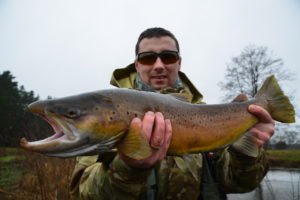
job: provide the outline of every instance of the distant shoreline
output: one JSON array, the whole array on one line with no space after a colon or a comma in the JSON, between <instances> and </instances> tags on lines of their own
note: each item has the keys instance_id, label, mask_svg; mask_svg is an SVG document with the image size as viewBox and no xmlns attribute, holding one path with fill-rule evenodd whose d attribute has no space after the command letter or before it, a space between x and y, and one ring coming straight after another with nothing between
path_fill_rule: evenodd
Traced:
<instances>
[{"instance_id":1,"label":"distant shoreline","mask_svg":"<svg viewBox=\"0 0 300 200\"><path fill-rule=\"evenodd\" d=\"M300 168L292 168L278 167L270 167L269 170L276 171L300 171Z\"/></svg>"},{"instance_id":2,"label":"distant shoreline","mask_svg":"<svg viewBox=\"0 0 300 200\"><path fill-rule=\"evenodd\" d=\"M270 168L274 168L291 169L300 169L300 150L267 150L266 153Z\"/></svg>"}]
</instances>

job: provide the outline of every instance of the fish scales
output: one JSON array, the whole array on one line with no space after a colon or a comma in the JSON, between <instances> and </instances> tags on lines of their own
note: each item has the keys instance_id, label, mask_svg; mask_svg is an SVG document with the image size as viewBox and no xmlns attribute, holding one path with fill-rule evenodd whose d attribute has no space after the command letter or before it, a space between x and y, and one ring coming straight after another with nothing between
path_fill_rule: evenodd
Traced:
<instances>
[{"instance_id":1,"label":"fish scales","mask_svg":"<svg viewBox=\"0 0 300 200\"><path fill-rule=\"evenodd\" d=\"M256 123L257 119L247 112L247 108L251 103L258 104L254 101L250 101L246 103L238 103L215 105L192 104L183 102L174 98L174 97L166 95L162 99L162 96L155 93L146 93L147 95L141 92L127 91L122 90L123 94L119 93L118 95L111 94L111 98L116 96L121 97L119 101L115 98L114 102L122 106L128 102L131 102L131 107L125 106L134 113L138 113L139 118L143 116L145 112L150 110L162 112L165 117L171 120L173 131L173 136L169 150L169 154L181 154L191 152L207 151L213 148L221 148L227 145L237 138L236 132L246 131L248 127ZM131 117L126 119L128 124L135 115L131 115ZM140 104L132 103L137 100L144 103ZM247 121L247 127L243 124ZM119 113L124 113L124 111L119 111ZM218 142L212 142L213 141L220 141Z\"/></svg>"},{"instance_id":2,"label":"fish scales","mask_svg":"<svg viewBox=\"0 0 300 200\"><path fill-rule=\"evenodd\" d=\"M150 155L152 151L147 140L142 136L140 128L135 127L129 130L130 123L134 117L142 118L147 111L161 112L165 118L170 119L172 126L172 137L170 146L168 150L168 155L180 155L188 153L197 153L211 151L228 146L244 135L247 130L257 123L257 119L246 110L250 104L260 105L265 108L275 120L287 123L291 123L295 121L295 112L293 107L288 98L284 95L273 75L266 80L254 99L249 101L239 96L232 103L211 105L201 104L193 104L180 100L181 98L176 95L166 95L152 92L138 91L130 89L114 89L104 90L63 98L34 102L28 106L29 110L46 119L52 126L55 132L53 136L41 141L29 142L24 138L20 142L21 146L27 150L34 151L57 157L70 157L82 155L93 155L106 152L115 149L132 158L137 159L143 159Z\"/></svg>"}]
</instances>

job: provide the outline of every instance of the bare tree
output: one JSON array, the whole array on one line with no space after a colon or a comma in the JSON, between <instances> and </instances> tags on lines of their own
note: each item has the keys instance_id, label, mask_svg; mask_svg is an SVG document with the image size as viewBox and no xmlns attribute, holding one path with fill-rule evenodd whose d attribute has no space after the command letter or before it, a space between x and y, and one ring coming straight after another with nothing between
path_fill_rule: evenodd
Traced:
<instances>
[{"instance_id":1,"label":"bare tree","mask_svg":"<svg viewBox=\"0 0 300 200\"><path fill-rule=\"evenodd\" d=\"M249 97L254 97L263 81L265 80L268 75L274 74L278 81L288 81L293 79L291 73L286 69L284 67L282 59L278 58L273 58L270 52L267 47L261 46L249 45L243 50L239 56L233 57L231 61L227 66L227 71L225 75L225 81L219 83L220 86L225 93L223 100L229 101L234 98L237 94L241 93L245 94Z\"/></svg>"},{"instance_id":2,"label":"bare tree","mask_svg":"<svg viewBox=\"0 0 300 200\"><path fill-rule=\"evenodd\" d=\"M220 86L225 93L222 100L228 102L232 100L235 96L241 93L246 94L249 98L254 97L262 83L268 76L274 74L276 78L281 85L283 81L292 81L294 77L284 66L282 59L278 58L273 58L270 52L267 47L261 46L250 45L245 47L241 54L237 56L232 58L231 62L227 66L227 70L225 76L225 81L219 83ZM291 135L292 129L294 125L290 126L279 123L277 123L276 132L283 134L290 137L295 135L294 139L297 134ZM288 94L289 98L293 100L293 95ZM299 131L296 132L299 134Z\"/></svg>"}]
</instances>

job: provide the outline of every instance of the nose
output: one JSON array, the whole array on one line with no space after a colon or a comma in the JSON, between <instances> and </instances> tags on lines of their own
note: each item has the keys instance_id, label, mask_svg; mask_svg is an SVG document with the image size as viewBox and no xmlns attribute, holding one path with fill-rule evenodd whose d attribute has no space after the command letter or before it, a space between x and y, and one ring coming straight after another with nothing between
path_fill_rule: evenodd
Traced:
<instances>
[{"instance_id":1,"label":"nose","mask_svg":"<svg viewBox=\"0 0 300 200\"><path fill-rule=\"evenodd\" d=\"M153 69L156 70L163 70L161 69L165 68L165 66L160 57L157 57L157 58L154 64L153 65Z\"/></svg>"}]
</instances>

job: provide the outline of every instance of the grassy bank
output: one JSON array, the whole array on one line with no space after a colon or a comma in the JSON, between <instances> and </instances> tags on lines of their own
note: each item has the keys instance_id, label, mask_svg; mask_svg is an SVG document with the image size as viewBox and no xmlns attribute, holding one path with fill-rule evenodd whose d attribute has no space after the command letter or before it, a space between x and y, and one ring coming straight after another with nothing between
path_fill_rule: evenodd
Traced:
<instances>
[{"instance_id":1,"label":"grassy bank","mask_svg":"<svg viewBox=\"0 0 300 200\"><path fill-rule=\"evenodd\" d=\"M35 200L44 199L71 199L69 191L69 185L72 172L74 168L75 159L66 159L52 158L34 153L28 153L16 148L0 148L0 199L8 199L6 200L14 199L37 199Z\"/></svg>"},{"instance_id":2,"label":"grassy bank","mask_svg":"<svg viewBox=\"0 0 300 200\"><path fill-rule=\"evenodd\" d=\"M75 159L65 159L53 158L33 153L27 153L16 148L0 148L0 199L37 199L35 200L44 199L71 199L69 192L69 186L72 170L74 169ZM267 154L271 167L294 168L300 168L300 150L268 150Z\"/></svg>"},{"instance_id":3,"label":"grassy bank","mask_svg":"<svg viewBox=\"0 0 300 200\"><path fill-rule=\"evenodd\" d=\"M270 165L270 167L274 167L291 168L300 168L300 150L267 150L267 154Z\"/></svg>"},{"instance_id":4,"label":"grassy bank","mask_svg":"<svg viewBox=\"0 0 300 200\"><path fill-rule=\"evenodd\" d=\"M23 162L25 158L25 156L19 153L19 151L15 148L0 148L0 188L9 188L14 186L18 184L21 180L23 172Z\"/></svg>"}]
</instances>

